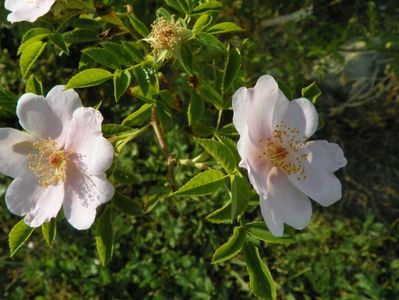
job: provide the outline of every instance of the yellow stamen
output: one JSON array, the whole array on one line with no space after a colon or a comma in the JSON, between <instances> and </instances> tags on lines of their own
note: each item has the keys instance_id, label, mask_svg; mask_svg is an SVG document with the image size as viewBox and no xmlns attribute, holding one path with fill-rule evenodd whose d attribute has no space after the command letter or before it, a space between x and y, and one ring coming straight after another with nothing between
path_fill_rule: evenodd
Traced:
<instances>
[{"instance_id":1,"label":"yellow stamen","mask_svg":"<svg viewBox=\"0 0 399 300\"><path fill-rule=\"evenodd\" d=\"M297 180L306 179L305 170L301 162L306 159L307 155L300 151L300 149L306 139L299 136L299 129L288 127L282 122L276 126L271 135L265 142L262 138L259 142L264 148L263 156L264 156L276 167L281 170L284 174L289 175L296 174L298 175Z\"/></svg>"},{"instance_id":2,"label":"yellow stamen","mask_svg":"<svg viewBox=\"0 0 399 300\"><path fill-rule=\"evenodd\" d=\"M65 181L66 176L67 162L68 155L62 150L58 149L55 141L49 138L47 139L41 138L32 144L33 148L31 153L28 156L29 163L28 166L36 176L40 185L44 187L47 187L51 185L56 185L60 183Z\"/></svg>"}]
</instances>

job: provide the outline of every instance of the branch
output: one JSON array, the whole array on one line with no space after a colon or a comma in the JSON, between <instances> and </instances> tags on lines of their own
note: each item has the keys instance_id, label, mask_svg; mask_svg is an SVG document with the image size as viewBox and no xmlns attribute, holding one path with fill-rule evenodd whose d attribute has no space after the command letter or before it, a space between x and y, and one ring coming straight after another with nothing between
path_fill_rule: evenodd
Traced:
<instances>
[{"instance_id":1,"label":"branch","mask_svg":"<svg viewBox=\"0 0 399 300\"><path fill-rule=\"evenodd\" d=\"M167 159L168 171L168 180L173 191L175 190L175 183L174 168L176 164L176 158L172 155L171 154L167 145L164 138L161 128L160 128L158 119L157 114L157 110L154 106L152 109L151 115L151 119L150 124L153 128L159 145L162 151Z\"/></svg>"}]
</instances>

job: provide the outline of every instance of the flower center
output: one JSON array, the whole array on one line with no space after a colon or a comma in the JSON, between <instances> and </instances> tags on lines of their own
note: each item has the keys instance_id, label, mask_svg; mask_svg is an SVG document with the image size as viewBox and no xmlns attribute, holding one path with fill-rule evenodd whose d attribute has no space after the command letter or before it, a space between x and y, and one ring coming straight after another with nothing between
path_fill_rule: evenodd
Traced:
<instances>
[{"instance_id":1,"label":"flower center","mask_svg":"<svg viewBox=\"0 0 399 300\"><path fill-rule=\"evenodd\" d=\"M29 161L28 166L36 176L40 185L44 187L48 187L50 185L56 185L60 183L65 181L66 176L67 162L68 156L64 150L59 150L55 141L49 138L47 139L41 138L32 144L33 148L31 153L29 153L28 158Z\"/></svg>"},{"instance_id":2,"label":"flower center","mask_svg":"<svg viewBox=\"0 0 399 300\"><path fill-rule=\"evenodd\" d=\"M279 125L278 123L270 136L265 142L262 138L259 142L264 150L263 155L265 157L276 167L281 170L284 174L289 175L296 174L298 175L297 180L306 179L305 170L302 163L307 157L307 153L302 152L300 147L304 144L305 138L299 136L299 129L287 127L282 121Z\"/></svg>"}]
</instances>

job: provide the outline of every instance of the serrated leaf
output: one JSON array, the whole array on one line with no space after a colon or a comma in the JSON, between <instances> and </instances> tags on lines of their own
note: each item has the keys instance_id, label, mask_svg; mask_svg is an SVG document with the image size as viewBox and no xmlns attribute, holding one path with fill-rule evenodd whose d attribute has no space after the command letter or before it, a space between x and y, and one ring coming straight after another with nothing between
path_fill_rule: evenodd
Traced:
<instances>
[{"instance_id":1,"label":"serrated leaf","mask_svg":"<svg viewBox=\"0 0 399 300\"><path fill-rule=\"evenodd\" d=\"M230 200L222 207L216 210L209 214L208 214L206 218L209 222L218 224L223 223L230 223L232 222L231 217L231 200Z\"/></svg>"},{"instance_id":2,"label":"serrated leaf","mask_svg":"<svg viewBox=\"0 0 399 300\"><path fill-rule=\"evenodd\" d=\"M151 104L145 104L140 107L140 108L129 115L123 120L122 125L127 126L134 126L139 125L145 122L150 116L153 105Z\"/></svg>"},{"instance_id":3,"label":"serrated leaf","mask_svg":"<svg viewBox=\"0 0 399 300\"><path fill-rule=\"evenodd\" d=\"M188 123L190 126L195 123L198 123L202 116L204 112L205 106L203 99L198 96L193 90L191 93L191 97L187 112Z\"/></svg>"},{"instance_id":4,"label":"serrated leaf","mask_svg":"<svg viewBox=\"0 0 399 300\"><path fill-rule=\"evenodd\" d=\"M240 32L242 31L241 27L234 23L230 22L221 22L223 23L219 23L212 26L207 30L208 33L215 34L219 34L235 32Z\"/></svg>"},{"instance_id":5,"label":"serrated leaf","mask_svg":"<svg viewBox=\"0 0 399 300\"><path fill-rule=\"evenodd\" d=\"M26 77L27 74L35 62L39 57L45 48L47 44L40 41L36 41L28 45L23 51L20 58L20 67L23 77Z\"/></svg>"},{"instance_id":6,"label":"serrated leaf","mask_svg":"<svg viewBox=\"0 0 399 300\"><path fill-rule=\"evenodd\" d=\"M229 173L231 173L236 169L236 165L234 156L231 152L229 148L219 141L202 139L198 139L199 144L215 159L217 163Z\"/></svg>"},{"instance_id":7,"label":"serrated leaf","mask_svg":"<svg viewBox=\"0 0 399 300\"><path fill-rule=\"evenodd\" d=\"M180 63L183 67L186 72L190 75L193 73L193 58L191 49L190 49L185 45L184 44L179 48L180 52L178 58L178 59Z\"/></svg>"},{"instance_id":8,"label":"serrated leaf","mask_svg":"<svg viewBox=\"0 0 399 300\"><path fill-rule=\"evenodd\" d=\"M49 247L52 247L52 245L56 237L57 228L56 223L56 219L54 218L47 222L42 224L41 228L43 237Z\"/></svg>"},{"instance_id":9,"label":"serrated leaf","mask_svg":"<svg viewBox=\"0 0 399 300\"><path fill-rule=\"evenodd\" d=\"M231 123L226 125L220 129L219 129L218 133L223 134L221 135L236 136L238 135L238 133L233 123Z\"/></svg>"},{"instance_id":10,"label":"serrated leaf","mask_svg":"<svg viewBox=\"0 0 399 300\"><path fill-rule=\"evenodd\" d=\"M321 90L318 87L315 82L312 82L311 84L301 90L302 94L302 97L309 99L313 104L316 103L316 102L318 98L321 94Z\"/></svg>"},{"instance_id":11,"label":"serrated leaf","mask_svg":"<svg viewBox=\"0 0 399 300\"><path fill-rule=\"evenodd\" d=\"M217 170L208 170L195 176L179 189L175 192L170 195L183 196L200 196L210 194L216 191L221 188L224 184L225 176L221 171Z\"/></svg>"},{"instance_id":12,"label":"serrated leaf","mask_svg":"<svg viewBox=\"0 0 399 300\"><path fill-rule=\"evenodd\" d=\"M241 55L238 49L231 46L229 46L226 60L225 65L224 73L223 74L222 87L223 95L232 85L232 84L238 73L241 65Z\"/></svg>"},{"instance_id":13,"label":"serrated leaf","mask_svg":"<svg viewBox=\"0 0 399 300\"><path fill-rule=\"evenodd\" d=\"M136 48L135 44L133 42L123 41L122 40L122 44L124 48L129 54L134 63L139 63L143 61L144 59L143 55L140 51L140 50Z\"/></svg>"},{"instance_id":14,"label":"serrated leaf","mask_svg":"<svg viewBox=\"0 0 399 300\"><path fill-rule=\"evenodd\" d=\"M120 68L120 64L119 64L117 59L115 56L105 49L97 47L93 47L91 48L87 48L82 51L84 54L88 56L93 60L103 65L112 69L118 69Z\"/></svg>"},{"instance_id":15,"label":"serrated leaf","mask_svg":"<svg viewBox=\"0 0 399 300\"><path fill-rule=\"evenodd\" d=\"M215 136L216 136L218 140L228 147L234 156L235 158L235 164L238 165L241 159L237 149L237 145L234 141L229 138L219 134L215 132Z\"/></svg>"},{"instance_id":16,"label":"serrated leaf","mask_svg":"<svg viewBox=\"0 0 399 300\"><path fill-rule=\"evenodd\" d=\"M233 235L231 236L227 242L222 245L217 249L216 250L212 258L212 263L214 264L223 262L232 258L240 252L244 245L246 240L246 232L245 227L241 226L237 227L235 227L233 231Z\"/></svg>"},{"instance_id":17,"label":"serrated leaf","mask_svg":"<svg viewBox=\"0 0 399 300\"><path fill-rule=\"evenodd\" d=\"M130 85L131 80L131 76L129 71L127 70L123 71L117 70L114 74L113 80L114 86L114 98L117 103L118 101L122 95L126 92Z\"/></svg>"},{"instance_id":18,"label":"serrated leaf","mask_svg":"<svg viewBox=\"0 0 399 300\"><path fill-rule=\"evenodd\" d=\"M112 73L106 70L98 68L91 68L82 71L73 76L68 82L66 86L67 89L72 88L82 88L94 86L99 85L104 82L113 77Z\"/></svg>"},{"instance_id":19,"label":"serrated leaf","mask_svg":"<svg viewBox=\"0 0 399 300\"><path fill-rule=\"evenodd\" d=\"M27 82L25 90L25 93L32 93L38 95L43 95L43 89L42 82L35 77L32 73Z\"/></svg>"},{"instance_id":20,"label":"serrated leaf","mask_svg":"<svg viewBox=\"0 0 399 300\"><path fill-rule=\"evenodd\" d=\"M219 11L223 9L223 4L217 1L209 1L200 4L193 9L193 13L197 13L195 14L202 13L208 11Z\"/></svg>"},{"instance_id":21,"label":"serrated leaf","mask_svg":"<svg viewBox=\"0 0 399 300\"><path fill-rule=\"evenodd\" d=\"M286 236L281 237L277 237L271 234L266 225L264 221L254 221L256 222L247 223L245 226L247 227L247 231L250 235L259 240L261 240L268 243L277 244L289 244L295 241L291 238Z\"/></svg>"},{"instance_id":22,"label":"serrated leaf","mask_svg":"<svg viewBox=\"0 0 399 300\"><path fill-rule=\"evenodd\" d=\"M129 15L129 20L134 29L143 37L147 37L148 36L150 32L146 25L140 20L136 17L132 15L130 17Z\"/></svg>"},{"instance_id":23,"label":"serrated leaf","mask_svg":"<svg viewBox=\"0 0 399 300\"><path fill-rule=\"evenodd\" d=\"M216 37L209 33L205 32L200 32L195 35L200 42L206 47L212 49L216 51L222 52L222 53L226 51L226 49L223 43L219 41Z\"/></svg>"},{"instance_id":24,"label":"serrated leaf","mask_svg":"<svg viewBox=\"0 0 399 300\"><path fill-rule=\"evenodd\" d=\"M249 275L250 279L250 287L254 294L258 297L265 299L275 300L277 296L276 291L276 287L269 270L260 257L258 249L250 244L246 244L243 250L244 254L244 258Z\"/></svg>"},{"instance_id":25,"label":"serrated leaf","mask_svg":"<svg viewBox=\"0 0 399 300\"><path fill-rule=\"evenodd\" d=\"M197 20L194 24L193 27L193 31L201 32L199 31L201 31L209 25L212 19L208 14L202 14Z\"/></svg>"},{"instance_id":26,"label":"serrated leaf","mask_svg":"<svg viewBox=\"0 0 399 300\"><path fill-rule=\"evenodd\" d=\"M18 49L17 54L18 55L20 55L26 48L27 47L34 42L39 41L41 41L51 34L51 31L45 28L42 28L38 27L27 31L23 36L21 42L21 44Z\"/></svg>"},{"instance_id":27,"label":"serrated leaf","mask_svg":"<svg viewBox=\"0 0 399 300\"><path fill-rule=\"evenodd\" d=\"M248 205L250 190L249 184L244 178L234 175L230 177L231 181L231 201L232 205L231 214L231 218L233 219L237 217L242 213L244 212Z\"/></svg>"},{"instance_id":28,"label":"serrated leaf","mask_svg":"<svg viewBox=\"0 0 399 300\"><path fill-rule=\"evenodd\" d=\"M112 204L115 205L113 206L123 213L134 216L139 216L143 215L143 212L141 208L140 204L126 196L116 192L112 200Z\"/></svg>"},{"instance_id":29,"label":"serrated leaf","mask_svg":"<svg viewBox=\"0 0 399 300\"><path fill-rule=\"evenodd\" d=\"M72 31L70 31L63 34L63 36L66 42L72 44L83 43L97 41L98 37L98 32L93 30L87 29L75 29Z\"/></svg>"},{"instance_id":30,"label":"serrated leaf","mask_svg":"<svg viewBox=\"0 0 399 300\"><path fill-rule=\"evenodd\" d=\"M69 49L67 43L61 33L55 32L49 36L51 42L58 48L68 55L69 55Z\"/></svg>"},{"instance_id":31,"label":"serrated leaf","mask_svg":"<svg viewBox=\"0 0 399 300\"><path fill-rule=\"evenodd\" d=\"M30 227L26 224L25 223L23 219L18 222L18 223L14 225L10 232L8 236L9 247L10 251L10 257L12 257L22 246L29 238L34 230L34 228Z\"/></svg>"},{"instance_id":32,"label":"serrated leaf","mask_svg":"<svg viewBox=\"0 0 399 300\"><path fill-rule=\"evenodd\" d=\"M132 65L136 62L136 57L135 57L121 45L116 43L110 42L105 42L101 44L110 54L117 59L118 63L127 67L129 67Z\"/></svg>"},{"instance_id":33,"label":"serrated leaf","mask_svg":"<svg viewBox=\"0 0 399 300\"><path fill-rule=\"evenodd\" d=\"M214 89L209 85L205 83L201 83L200 90L200 96L203 98L208 102L214 105L216 108L221 109L222 109L223 104L221 95Z\"/></svg>"},{"instance_id":34,"label":"serrated leaf","mask_svg":"<svg viewBox=\"0 0 399 300\"><path fill-rule=\"evenodd\" d=\"M111 210L108 206L101 216L97 221L95 237L98 256L103 266L109 263L112 257L113 253L114 235L112 225L112 219Z\"/></svg>"}]
</instances>

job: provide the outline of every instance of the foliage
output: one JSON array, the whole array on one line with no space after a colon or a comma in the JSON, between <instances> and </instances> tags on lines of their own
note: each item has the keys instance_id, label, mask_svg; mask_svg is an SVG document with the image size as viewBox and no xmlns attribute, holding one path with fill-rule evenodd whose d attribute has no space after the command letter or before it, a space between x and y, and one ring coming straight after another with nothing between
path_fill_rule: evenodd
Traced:
<instances>
[{"instance_id":1,"label":"foliage","mask_svg":"<svg viewBox=\"0 0 399 300\"><path fill-rule=\"evenodd\" d=\"M0 264L4 274L0 281L1 298L10 299L32 298L45 299L81 298L188 299L253 299L250 287L257 296L275 293L267 265L276 283L278 298L286 299L392 299L399 293L398 278L397 238L392 234L397 228L397 204L399 175L391 166L398 165L398 129L398 120L397 74L399 70L398 41L394 3L373 1L335 1L273 2L228 0L223 2L180 0L154 1L59 1L49 14L33 24L10 24L5 21L6 12L1 8L0 103L1 125L15 127L15 101L24 91L45 94L53 85L62 83L77 89L86 105L98 106L105 117L104 133L114 144L117 156L109 174L118 192L110 204L99 210L96 227L86 232L76 232L69 227L60 215L55 223L34 231L28 242L13 258L9 258L7 236L18 219L9 215L3 202L0 220L3 233ZM260 220L257 197L237 167L236 133L231 124L231 96L238 87L251 84L262 73L271 73L281 79L280 86L290 98L304 96L315 100L322 93L316 103L328 125L319 132L320 137L334 136L350 155L350 165L343 174L345 191L341 204L329 213L319 210L308 230L277 239L270 235ZM163 17L182 26L184 33L178 43L169 49L156 49L149 36L155 17ZM3 178L1 187L3 196L9 180ZM270 285L270 290L260 283L263 276ZM369 68L355 69L370 62Z\"/></svg>"}]
</instances>

